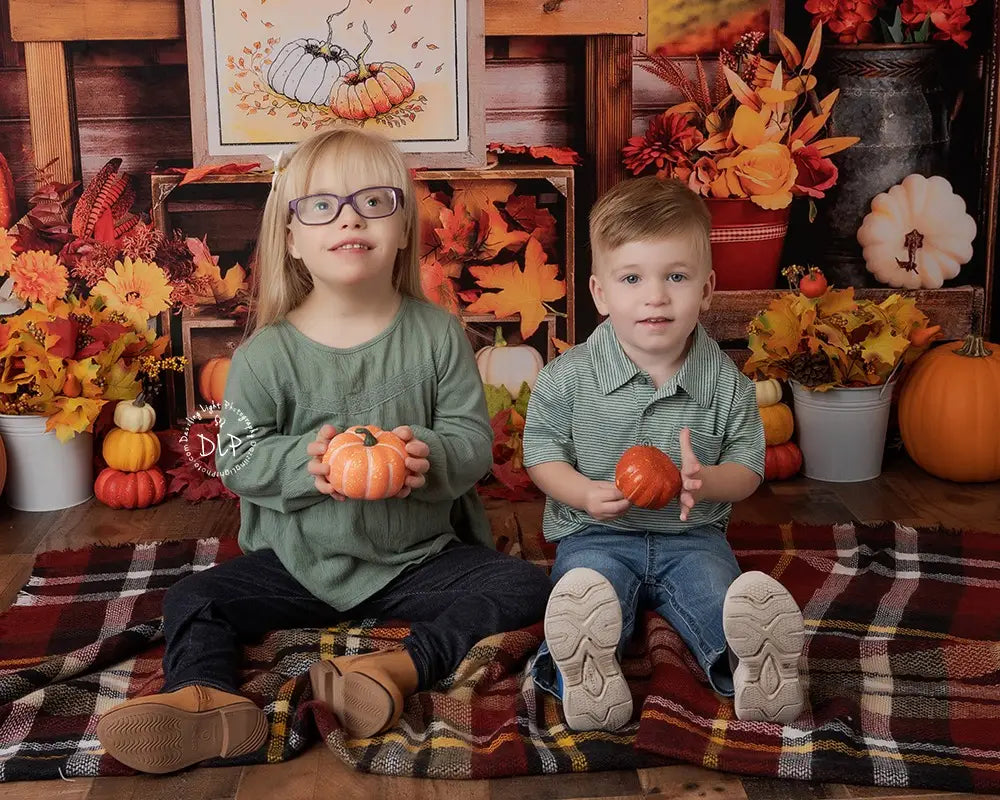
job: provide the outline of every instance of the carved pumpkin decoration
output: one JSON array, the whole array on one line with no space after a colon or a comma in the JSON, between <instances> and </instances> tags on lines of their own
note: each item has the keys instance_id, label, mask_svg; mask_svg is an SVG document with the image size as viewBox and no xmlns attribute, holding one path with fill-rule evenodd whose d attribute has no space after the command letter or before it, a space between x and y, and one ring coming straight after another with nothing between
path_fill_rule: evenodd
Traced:
<instances>
[{"instance_id":1,"label":"carved pumpkin decoration","mask_svg":"<svg viewBox=\"0 0 1000 800\"><path fill-rule=\"evenodd\" d=\"M758 407L766 407L780 402L782 395L782 387L779 381L774 378L754 381L756 396L756 400Z\"/></svg>"},{"instance_id":2,"label":"carved pumpkin decoration","mask_svg":"<svg viewBox=\"0 0 1000 800\"><path fill-rule=\"evenodd\" d=\"M766 446L765 455L765 480L784 480L795 476L802 467L802 452L794 442L788 441L782 444Z\"/></svg>"},{"instance_id":3,"label":"carved pumpkin decoration","mask_svg":"<svg viewBox=\"0 0 1000 800\"><path fill-rule=\"evenodd\" d=\"M336 84L330 101L331 109L341 118L359 120L371 119L380 114L387 112L413 94L415 83L411 75L399 64L391 62L365 64L364 57L372 43L365 23L363 27L368 43L357 59L357 68L345 74Z\"/></svg>"},{"instance_id":4,"label":"carved pumpkin decoration","mask_svg":"<svg viewBox=\"0 0 1000 800\"><path fill-rule=\"evenodd\" d=\"M135 472L149 469L158 461L161 451L160 439L152 432L134 432L112 427L105 437L102 447L102 454L108 466L124 472Z\"/></svg>"},{"instance_id":5,"label":"carved pumpkin decoration","mask_svg":"<svg viewBox=\"0 0 1000 800\"><path fill-rule=\"evenodd\" d=\"M765 441L767 445L778 445L789 441L794 430L794 420L792 412L787 404L779 402L759 409L765 432Z\"/></svg>"},{"instance_id":6,"label":"carved pumpkin decoration","mask_svg":"<svg viewBox=\"0 0 1000 800\"><path fill-rule=\"evenodd\" d=\"M343 11L327 16L328 35L325 41L309 38L296 39L284 45L274 57L267 74L267 82L274 91L298 102L325 105L330 103L334 86L343 75L358 69L358 61L341 47L333 43L333 21Z\"/></svg>"},{"instance_id":7,"label":"carved pumpkin decoration","mask_svg":"<svg viewBox=\"0 0 1000 800\"><path fill-rule=\"evenodd\" d=\"M921 468L938 477L959 482L986 482L1000 479L1000 425L997 418L997 399L1000 395L1000 345L983 342L982 337L969 335L964 342L950 342L927 351L914 362L900 390L898 412L901 437L908 454Z\"/></svg>"},{"instance_id":8,"label":"carved pumpkin decoration","mask_svg":"<svg viewBox=\"0 0 1000 800\"><path fill-rule=\"evenodd\" d=\"M544 365L543 356L534 348L525 344L508 344L503 337L501 327L496 327L494 345L483 347L476 354L476 360L480 375L485 384L505 387L513 398L520 393L522 383L527 383L530 389L534 388L537 375Z\"/></svg>"},{"instance_id":9,"label":"carved pumpkin decoration","mask_svg":"<svg viewBox=\"0 0 1000 800\"><path fill-rule=\"evenodd\" d=\"M134 401L119 401L115 407L114 414L114 423L117 427L127 431L140 433L152 430L156 419L155 411L152 406L145 402L145 394L141 393Z\"/></svg>"},{"instance_id":10,"label":"carved pumpkin decoration","mask_svg":"<svg viewBox=\"0 0 1000 800\"><path fill-rule=\"evenodd\" d=\"M221 404L223 400L226 382L231 364L231 359L227 357L214 357L205 363L199 371L198 384L199 393L208 402L214 404Z\"/></svg>"},{"instance_id":11,"label":"carved pumpkin decoration","mask_svg":"<svg viewBox=\"0 0 1000 800\"><path fill-rule=\"evenodd\" d=\"M407 472L405 464L406 455L405 444L394 434L372 425L349 428L332 439L322 461L330 466L328 480L336 491L352 499L380 500L394 496L402 489Z\"/></svg>"},{"instance_id":12,"label":"carved pumpkin decoration","mask_svg":"<svg viewBox=\"0 0 1000 800\"><path fill-rule=\"evenodd\" d=\"M0 152L0 228L9 228L14 220L15 216L15 193L13 177L6 159Z\"/></svg>"},{"instance_id":13,"label":"carved pumpkin decoration","mask_svg":"<svg viewBox=\"0 0 1000 800\"><path fill-rule=\"evenodd\" d=\"M158 467L154 466L149 469L135 472L123 472L109 467L102 470L95 482L94 493L98 500L113 509L137 509L146 508L162 502L166 493L166 481L162 472Z\"/></svg>"},{"instance_id":14,"label":"carved pumpkin decoration","mask_svg":"<svg viewBox=\"0 0 1000 800\"><path fill-rule=\"evenodd\" d=\"M898 184L872 199L871 212L865 217L856 237L862 247L867 269L881 282L893 287L911 289L941 287L944 281L958 275L960 267L971 259L973 254L972 242L976 234L976 222L967 214L964 200L952 191L951 184L943 177L911 174Z\"/></svg>"},{"instance_id":15,"label":"carved pumpkin decoration","mask_svg":"<svg viewBox=\"0 0 1000 800\"><path fill-rule=\"evenodd\" d=\"M0 438L0 494L2 494L5 484L7 472L7 462L4 443L2 438Z\"/></svg>"},{"instance_id":16,"label":"carved pumpkin decoration","mask_svg":"<svg viewBox=\"0 0 1000 800\"><path fill-rule=\"evenodd\" d=\"M658 509L667 505L681 490L682 482L679 470L670 458L662 451L655 447L643 445L636 445L626 450L615 467L615 484L628 500L635 505L645 508Z\"/></svg>"}]
</instances>

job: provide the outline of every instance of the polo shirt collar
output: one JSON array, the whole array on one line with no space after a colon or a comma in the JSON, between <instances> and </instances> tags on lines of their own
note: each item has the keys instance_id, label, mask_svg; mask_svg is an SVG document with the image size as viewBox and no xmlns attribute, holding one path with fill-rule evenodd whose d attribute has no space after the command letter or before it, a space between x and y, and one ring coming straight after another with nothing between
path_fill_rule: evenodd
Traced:
<instances>
[{"instance_id":1,"label":"polo shirt collar","mask_svg":"<svg viewBox=\"0 0 1000 800\"><path fill-rule=\"evenodd\" d=\"M679 386L702 407L708 408L712 405L719 371L722 367L721 352L708 335L701 323L696 326L692 346L679 371L659 390L663 395L673 394ZM601 391L607 395L622 387L641 372L626 354L616 336L610 320L606 320L597 327L588 340L592 363Z\"/></svg>"}]
</instances>

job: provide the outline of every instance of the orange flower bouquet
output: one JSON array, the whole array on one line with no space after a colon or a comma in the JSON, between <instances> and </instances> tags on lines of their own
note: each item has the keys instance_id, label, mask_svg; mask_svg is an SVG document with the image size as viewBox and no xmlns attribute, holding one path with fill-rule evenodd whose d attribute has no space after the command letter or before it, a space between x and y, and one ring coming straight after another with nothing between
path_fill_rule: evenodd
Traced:
<instances>
[{"instance_id":1,"label":"orange flower bouquet","mask_svg":"<svg viewBox=\"0 0 1000 800\"><path fill-rule=\"evenodd\" d=\"M635 175L653 173L661 177L678 177L703 196L717 198L748 198L762 209L786 209L794 195L820 199L836 182L839 173L830 156L858 142L858 137L817 138L826 125L837 98L836 90L820 100L815 93L816 79L811 73L821 50L822 24L816 26L804 55L785 35L775 31L782 59L774 64L755 52L764 34L745 34L733 49L721 52L718 72L711 88L700 59L695 59L696 75L693 81L669 58L652 54L642 67L679 89L686 100L653 118L645 135L631 138L623 151L625 166Z\"/></svg>"},{"instance_id":2,"label":"orange flower bouquet","mask_svg":"<svg viewBox=\"0 0 1000 800\"><path fill-rule=\"evenodd\" d=\"M156 264L126 259L107 270L104 277L88 293L70 289L70 272L55 254L32 249L15 255L10 234L0 227L0 364L0 414L48 416L46 427L63 442L84 431L91 431L103 406L110 401L135 399L143 388L143 377L156 378L161 369L178 369L181 359L162 359L168 337L157 337L147 324L150 317L167 308L170 290L165 274Z\"/></svg>"}]
</instances>

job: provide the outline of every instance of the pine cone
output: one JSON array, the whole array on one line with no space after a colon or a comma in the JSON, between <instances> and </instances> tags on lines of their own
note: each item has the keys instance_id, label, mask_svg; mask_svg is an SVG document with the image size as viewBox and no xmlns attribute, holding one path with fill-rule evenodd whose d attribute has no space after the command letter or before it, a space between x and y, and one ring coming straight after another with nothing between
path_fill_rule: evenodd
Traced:
<instances>
[{"instance_id":1,"label":"pine cone","mask_svg":"<svg viewBox=\"0 0 1000 800\"><path fill-rule=\"evenodd\" d=\"M783 365L792 379L808 387L834 382L834 375L832 366L827 356L822 353L798 353L784 361Z\"/></svg>"}]
</instances>

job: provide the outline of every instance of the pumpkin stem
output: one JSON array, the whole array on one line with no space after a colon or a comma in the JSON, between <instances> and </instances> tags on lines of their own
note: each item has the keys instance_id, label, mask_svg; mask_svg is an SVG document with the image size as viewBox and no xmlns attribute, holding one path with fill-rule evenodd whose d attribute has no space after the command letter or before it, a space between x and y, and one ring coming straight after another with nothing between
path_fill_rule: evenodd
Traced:
<instances>
[{"instance_id":1,"label":"pumpkin stem","mask_svg":"<svg viewBox=\"0 0 1000 800\"><path fill-rule=\"evenodd\" d=\"M363 31L368 40L368 44L366 46L359 54L357 58L358 64L358 76L360 82L371 76L371 74L363 60L364 57L372 45L373 41L369 33L366 20L363 24Z\"/></svg>"},{"instance_id":2,"label":"pumpkin stem","mask_svg":"<svg viewBox=\"0 0 1000 800\"><path fill-rule=\"evenodd\" d=\"M357 427L353 432L358 435L362 436L363 440L362 444L366 447L374 447L378 442L376 438L369 429L362 427Z\"/></svg>"},{"instance_id":3,"label":"pumpkin stem","mask_svg":"<svg viewBox=\"0 0 1000 800\"><path fill-rule=\"evenodd\" d=\"M501 326L497 326L495 330L494 347L502 347L508 345L503 335Z\"/></svg>"},{"instance_id":4,"label":"pumpkin stem","mask_svg":"<svg viewBox=\"0 0 1000 800\"><path fill-rule=\"evenodd\" d=\"M142 407L146 405L146 395L145 391L141 391L138 395L133 401L133 405L138 407Z\"/></svg>"},{"instance_id":5,"label":"pumpkin stem","mask_svg":"<svg viewBox=\"0 0 1000 800\"><path fill-rule=\"evenodd\" d=\"M969 334L966 337L962 346L954 352L958 355L977 358L989 357L992 353L992 350L986 346L981 335Z\"/></svg>"}]
</instances>

